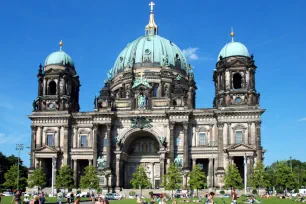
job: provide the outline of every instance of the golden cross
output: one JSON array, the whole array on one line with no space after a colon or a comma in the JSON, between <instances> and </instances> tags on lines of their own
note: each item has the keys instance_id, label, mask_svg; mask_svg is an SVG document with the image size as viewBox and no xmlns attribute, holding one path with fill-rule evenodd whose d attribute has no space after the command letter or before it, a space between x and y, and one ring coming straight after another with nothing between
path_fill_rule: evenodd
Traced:
<instances>
[{"instance_id":1,"label":"golden cross","mask_svg":"<svg viewBox=\"0 0 306 204\"><path fill-rule=\"evenodd\" d=\"M148 5L151 7L151 11L153 14L153 11L155 4L152 0L151 3Z\"/></svg>"}]
</instances>

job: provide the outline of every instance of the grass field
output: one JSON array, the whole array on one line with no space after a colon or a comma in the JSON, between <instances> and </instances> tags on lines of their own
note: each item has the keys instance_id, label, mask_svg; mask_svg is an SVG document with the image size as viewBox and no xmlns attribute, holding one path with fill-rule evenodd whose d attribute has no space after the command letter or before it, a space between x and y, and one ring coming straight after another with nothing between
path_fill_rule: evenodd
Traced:
<instances>
[{"instance_id":1,"label":"grass field","mask_svg":"<svg viewBox=\"0 0 306 204\"><path fill-rule=\"evenodd\" d=\"M262 204L284 204L299 203L292 200L286 199L276 199L278 198L262 199L258 198L258 200L260 200ZM113 204L136 204L136 200L134 199L124 199L126 200L114 201L116 200L111 200L110 203ZM223 201L224 200L226 204L230 204L231 202L229 198L224 198L223 200L221 198L215 198L214 200L216 204L223 204ZM13 197L2 197L2 201L1 204L11 204L12 198ZM46 198L47 203L56 203L58 199L54 198ZM243 204L244 202L244 200L240 198L239 200L238 198L238 204ZM181 200L178 200L178 204L189 204L186 202L181 202ZM167 204L172 204L172 201L168 201ZM88 198L82 198L82 200L88 200Z\"/></svg>"}]
</instances>

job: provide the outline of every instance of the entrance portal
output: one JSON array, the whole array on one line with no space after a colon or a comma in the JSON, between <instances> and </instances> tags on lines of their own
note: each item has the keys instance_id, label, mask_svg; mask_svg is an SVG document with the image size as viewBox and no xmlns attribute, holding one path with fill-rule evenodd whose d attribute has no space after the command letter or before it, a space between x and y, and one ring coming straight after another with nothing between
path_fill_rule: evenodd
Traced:
<instances>
[{"instance_id":1,"label":"entrance portal","mask_svg":"<svg viewBox=\"0 0 306 204\"><path fill-rule=\"evenodd\" d=\"M236 165L239 171L241 177L244 182L244 157L234 157L234 162Z\"/></svg>"},{"instance_id":2,"label":"entrance portal","mask_svg":"<svg viewBox=\"0 0 306 204\"><path fill-rule=\"evenodd\" d=\"M151 182L153 188L159 187L160 179L160 155L158 154L159 148L160 150L159 143L154 135L148 132L144 131L141 131L134 133L128 137L124 144L123 152L125 152L126 157L123 166L123 173L124 171L123 180L123 184L124 188L132 188L130 181L133 177L133 173L135 173L138 166L143 165L145 169L147 175Z\"/></svg>"}]
</instances>

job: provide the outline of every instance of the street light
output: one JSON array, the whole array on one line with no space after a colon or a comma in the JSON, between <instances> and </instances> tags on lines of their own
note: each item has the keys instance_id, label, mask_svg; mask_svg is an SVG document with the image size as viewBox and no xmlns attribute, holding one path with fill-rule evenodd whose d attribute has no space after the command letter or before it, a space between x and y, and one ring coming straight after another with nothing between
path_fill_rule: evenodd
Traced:
<instances>
[{"instance_id":1,"label":"street light","mask_svg":"<svg viewBox=\"0 0 306 204\"><path fill-rule=\"evenodd\" d=\"M24 144L16 144L16 149L18 152L18 167L17 182L17 192L19 189L19 174L20 174L19 170L20 162L19 163L20 157L20 150L21 152L24 148Z\"/></svg>"}]
</instances>

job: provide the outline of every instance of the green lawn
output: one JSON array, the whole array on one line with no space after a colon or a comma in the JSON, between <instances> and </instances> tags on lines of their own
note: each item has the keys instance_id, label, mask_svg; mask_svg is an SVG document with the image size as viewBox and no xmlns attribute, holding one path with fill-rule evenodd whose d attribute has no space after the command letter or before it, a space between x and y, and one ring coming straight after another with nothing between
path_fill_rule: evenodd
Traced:
<instances>
[{"instance_id":1,"label":"green lawn","mask_svg":"<svg viewBox=\"0 0 306 204\"><path fill-rule=\"evenodd\" d=\"M260 199L262 204L286 204L297 203L299 202L294 202L293 200L285 199L270 198L270 199ZM134 199L125 199L127 200L122 200L118 201L112 200L109 202L112 204L136 204L136 200ZM2 197L2 203L0 204L11 204L12 198L13 197ZM50 203L54 203L57 202L57 198L46 198L47 203L52 202ZM222 199L218 198L215 198L215 203L219 204L223 204ZM178 198L178 204L197 204L195 203L181 202L180 198L179 200ZM231 203L229 198L224 198L224 200L226 204L230 204ZM243 204L244 202L242 198L238 199L238 204ZM89 198L82 198L82 200L89 200ZM172 204L172 201L168 201L167 204ZM201 203L203 204L203 202Z\"/></svg>"},{"instance_id":2,"label":"green lawn","mask_svg":"<svg viewBox=\"0 0 306 204\"><path fill-rule=\"evenodd\" d=\"M1 204L9 204L14 203L10 201L12 201L12 196L4 196L6 197L2 197L2 201ZM47 197L46 199L46 203L56 203L58 199L56 197L52 197L51 199L51 197ZM89 200L89 198L81 198L81 200ZM64 203L66 200L67 199L63 199ZM23 196L22 199L23 201Z\"/></svg>"}]
</instances>

